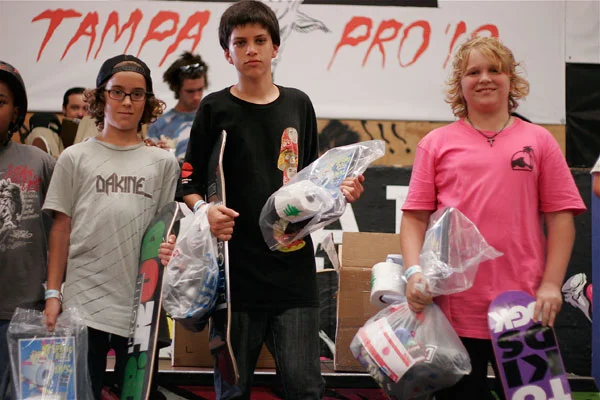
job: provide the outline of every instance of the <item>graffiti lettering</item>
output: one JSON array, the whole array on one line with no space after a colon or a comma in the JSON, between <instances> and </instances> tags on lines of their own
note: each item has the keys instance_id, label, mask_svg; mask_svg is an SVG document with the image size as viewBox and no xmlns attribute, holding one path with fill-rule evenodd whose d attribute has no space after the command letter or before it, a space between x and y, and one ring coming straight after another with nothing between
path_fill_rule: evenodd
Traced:
<instances>
[{"instance_id":1,"label":"graffiti lettering","mask_svg":"<svg viewBox=\"0 0 600 400\"><path fill-rule=\"evenodd\" d=\"M431 41L432 28L430 22L423 20L414 21L407 25L394 19L382 20L379 24L372 37L371 33L374 25L372 18L361 16L354 16L346 24L340 40L337 44L327 67L329 71L342 47L356 47L370 39L370 43L365 52L361 65L365 66L374 49L378 50L381 55L381 66L385 69L387 56L385 44L400 39L397 54L398 65L402 68L406 68L416 63L428 49ZM459 21L454 29L448 51L443 64L443 69L447 66L458 39L468 31L464 21ZM496 25L490 24L484 24L471 31L471 37L488 32L490 36L499 37L499 31ZM418 46L414 54L407 56L404 52L413 50L405 50L409 37L417 41ZM415 39L411 34L418 34L418 30L414 32L415 28L421 28L421 39ZM451 24L448 24L445 30L445 35L449 35Z\"/></svg>"},{"instance_id":2,"label":"graffiti lettering","mask_svg":"<svg viewBox=\"0 0 600 400\"><path fill-rule=\"evenodd\" d=\"M22 191L39 191L42 179L42 178L37 175L33 169L29 169L26 165L17 165L9 164L8 169L4 176L4 179L9 179L13 183L19 185Z\"/></svg>"},{"instance_id":3,"label":"graffiti lettering","mask_svg":"<svg viewBox=\"0 0 600 400\"><path fill-rule=\"evenodd\" d=\"M444 62L443 67L445 69L454 51L455 45L460 36L464 35L467 30L466 23L463 21L459 21L461 22L457 23L450 44L449 48L448 53ZM499 37L499 31L496 25L490 24L484 24L475 29L471 34L471 38L477 36L484 31L488 31L492 37ZM445 33L447 35L452 24L448 24L446 28Z\"/></svg>"},{"instance_id":4,"label":"graffiti lettering","mask_svg":"<svg viewBox=\"0 0 600 400\"><path fill-rule=\"evenodd\" d=\"M150 21L148 29L137 52L137 56L139 57L145 45L152 41L161 42L174 36L174 40L167 49L158 66L162 66L166 59L179 48L182 42L189 39L193 41L189 51L194 51L198 45L202 37L203 28L207 25L210 17L210 11L198 11L189 16L180 29L180 14L172 11L159 11ZM126 30L130 30L129 38L123 53L127 53L135 37L138 28L144 17L141 9L136 9L129 14L128 21L119 28L119 15L118 11L112 11L109 15L103 29L101 39L93 57L97 58L103 46L108 33L114 26L115 32L114 44L120 40ZM45 20L49 20L48 28L38 51L37 62L42 57L45 48L65 19L72 18L80 18L82 14L72 9L58 9L52 10L48 9L42 12L32 19L32 23ZM100 20L97 12L88 12L81 21L78 28L69 41L60 59L63 60L75 44L85 37L89 40L86 57L86 61L88 60L96 41L97 31ZM168 24L168 28L163 27Z\"/></svg>"},{"instance_id":5,"label":"graffiti lettering","mask_svg":"<svg viewBox=\"0 0 600 400\"><path fill-rule=\"evenodd\" d=\"M113 27L115 28L115 36L114 43L116 43L124 33L126 29L130 29L131 31L128 42L123 53L128 53L128 50L134 38L138 26L143 17L143 14L138 8L131 13L128 21L119 29L119 15L116 11L112 11L109 16L103 32L100 44L93 58L96 59L104 43L105 38L109 30Z\"/></svg>"}]
</instances>

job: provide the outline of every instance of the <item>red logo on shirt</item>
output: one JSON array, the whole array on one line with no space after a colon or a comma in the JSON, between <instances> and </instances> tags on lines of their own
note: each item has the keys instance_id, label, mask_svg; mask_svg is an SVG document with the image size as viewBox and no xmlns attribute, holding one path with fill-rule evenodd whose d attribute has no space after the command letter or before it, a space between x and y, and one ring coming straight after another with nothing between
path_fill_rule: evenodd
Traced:
<instances>
[{"instance_id":1,"label":"red logo on shirt","mask_svg":"<svg viewBox=\"0 0 600 400\"><path fill-rule=\"evenodd\" d=\"M193 174L193 168L191 164L187 162L184 162L182 166L181 173L182 178L187 178Z\"/></svg>"}]
</instances>

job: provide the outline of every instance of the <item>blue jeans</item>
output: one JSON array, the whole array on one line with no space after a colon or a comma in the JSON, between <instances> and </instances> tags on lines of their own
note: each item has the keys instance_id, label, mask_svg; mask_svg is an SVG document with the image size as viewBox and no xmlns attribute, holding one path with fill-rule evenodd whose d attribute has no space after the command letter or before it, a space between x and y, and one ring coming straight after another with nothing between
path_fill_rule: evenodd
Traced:
<instances>
[{"instance_id":1,"label":"blue jeans","mask_svg":"<svg viewBox=\"0 0 600 400\"><path fill-rule=\"evenodd\" d=\"M279 311L232 312L231 343L236 359L240 377L237 385L233 387L226 385L215 368L214 374L216 398L221 400L232 399L250 399L251 388L256 364L264 342L275 359L277 372L283 387L285 400L298 400L321 399L324 383L321 374L318 308L293 308Z\"/></svg>"},{"instance_id":2,"label":"blue jeans","mask_svg":"<svg viewBox=\"0 0 600 400\"><path fill-rule=\"evenodd\" d=\"M13 388L10 386L12 385L10 363L10 358L8 348L8 344L7 333L10 321L11 320L0 320L0 400L6 400L11 398L10 395Z\"/></svg>"}]
</instances>

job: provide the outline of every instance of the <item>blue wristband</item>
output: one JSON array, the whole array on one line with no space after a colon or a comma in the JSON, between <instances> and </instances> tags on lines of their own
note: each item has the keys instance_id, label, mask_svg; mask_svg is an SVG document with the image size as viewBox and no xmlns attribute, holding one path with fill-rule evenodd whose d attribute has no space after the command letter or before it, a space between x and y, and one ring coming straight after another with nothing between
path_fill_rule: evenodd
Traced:
<instances>
[{"instance_id":1,"label":"blue wristband","mask_svg":"<svg viewBox=\"0 0 600 400\"><path fill-rule=\"evenodd\" d=\"M62 295L59 290L54 289L50 289L45 291L45 300L47 300L51 298L57 298L62 304Z\"/></svg>"},{"instance_id":2,"label":"blue wristband","mask_svg":"<svg viewBox=\"0 0 600 400\"><path fill-rule=\"evenodd\" d=\"M404 276L406 280L407 281L408 281L410 277L416 273L422 273L422 269L420 265L416 264L407 269L405 272Z\"/></svg>"},{"instance_id":3,"label":"blue wristband","mask_svg":"<svg viewBox=\"0 0 600 400\"><path fill-rule=\"evenodd\" d=\"M195 203L193 207L193 212L195 213L203 204L207 204L206 203L204 200L200 199Z\"/></svg>"}]
</instances>

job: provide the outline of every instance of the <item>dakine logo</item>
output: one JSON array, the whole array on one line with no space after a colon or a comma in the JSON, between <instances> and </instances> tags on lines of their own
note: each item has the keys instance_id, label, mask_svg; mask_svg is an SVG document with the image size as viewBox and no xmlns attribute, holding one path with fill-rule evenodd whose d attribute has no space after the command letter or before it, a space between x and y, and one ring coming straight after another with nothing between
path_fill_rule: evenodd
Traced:
<instances>
[{"instance_id":1,"label":"dakine logo","mask_svg":"<svg viewBox=\"0 0 600 400\"><path fill-rule=\"evenodd\" d=\"M526 325L532 320L534 312L535 301L530 303L527 307L517 305L512 307L509 309L501 309L488 313L490 328L494 329L494 333L498 333L503 331L521 327Z\"/></svg>"},{"instance_id":2,"label":"dakine logo","mask_svg":"<svg viewBox=\"0 0 600 400\"><path fill-rule=\"evenodd\" d=\"M152 194L147 193L144 191L145 177L125 176L120 177L114 173L105 179L99 175L96 178L96 189L98 193L104 193L108 195L111 193L130 193L143 196L152 199Z\"/></svg>"}]
</instances>

